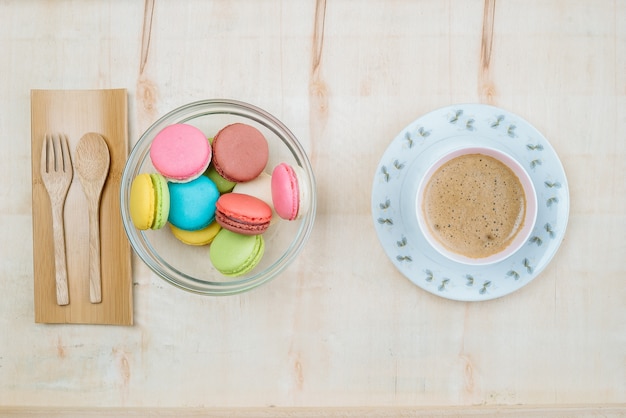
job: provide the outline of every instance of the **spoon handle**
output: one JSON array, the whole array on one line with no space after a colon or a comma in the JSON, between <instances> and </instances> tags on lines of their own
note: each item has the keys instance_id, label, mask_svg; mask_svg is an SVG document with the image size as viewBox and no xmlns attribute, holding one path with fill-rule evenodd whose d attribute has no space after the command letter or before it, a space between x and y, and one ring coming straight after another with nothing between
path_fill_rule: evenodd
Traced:
<instances>
[{"instance_id":1,"label":"spoon handle","mask_svg":"<svg viewBox=\"0 0 626 418\"><path fill-rule=\"evenodd\" d=\"M95 201L92 198L89 203L89 262L90 292L90 303L99 303L102 301L101 290L101 272L100 249L100 234L99 211L99 201Z\"/></svg>"}]
</instances>

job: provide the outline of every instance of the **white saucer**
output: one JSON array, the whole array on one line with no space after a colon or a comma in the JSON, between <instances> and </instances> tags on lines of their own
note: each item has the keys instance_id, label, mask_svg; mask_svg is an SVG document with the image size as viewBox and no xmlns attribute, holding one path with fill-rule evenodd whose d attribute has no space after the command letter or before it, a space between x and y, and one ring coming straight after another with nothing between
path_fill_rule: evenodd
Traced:
<instances>
[{"instance_id":1,"label":"white saucer","mask_svg":"<svg viewBox=\"0 0 626 418\"><path fill-rule=\"evenodd\" d=\"M496 107L479 104L465 104L445 107L424 115L410 124L395 137L383 155L376 170L372 192L372 215L378 237L387 255L399 271L415 284L427 291L445 298L464 301L482 301L504 296L528 284L546 267L557 251L564 237L569 214L569 191L564 169L556 153L545 137L526 121L516 115ZM508 153L527 169L537 193L538 211L536 224L529 240L522 248L503 261L485 266L472 266L454 262L441 255L428 244L417 225L415 210L415 198L418 184L425 171L437 158L455 148L469 144L490 146Z\"/></svg>"}]
</instances>

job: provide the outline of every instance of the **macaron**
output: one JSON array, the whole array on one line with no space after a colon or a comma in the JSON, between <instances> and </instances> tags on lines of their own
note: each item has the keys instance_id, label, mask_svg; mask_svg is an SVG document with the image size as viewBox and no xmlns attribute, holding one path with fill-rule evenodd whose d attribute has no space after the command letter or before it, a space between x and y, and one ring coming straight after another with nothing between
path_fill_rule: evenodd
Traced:
<instances>
[{"instance_id":1,"label":"macaron","mask_svg":"<svg viewBox=\"0 0 626 418\"><path fill-rule=\"evenodd\" d=\"M236 182L232 182L224 178L216 171L215 167L211 164L206 171L205 174L208 177L215 183L220 193L226 193L232 191L237 184Z\"/></svg>"},{"instance_id":2,"label":"macaron","mask_svg":"<svg viewBox=\"0 0 626 418\"><path fill-rule=\"evenodd\" d=\"M272 210L272 219L270 225L279 219L273 206L271 191L271 175L263 171L258 177L250 181L236 184L232 191L234 193L238 193L250 195L258 198L266 203Z\"/></svg>"},{"instance_id":3,"label":"macaron","mask_svg":"<svg viewBox=\"0 0 626 418\"><path fill-rule=\"evenodd\" d=\"M221 229L221 226L217 222L213 221L210 225L200 230L192 231L184 230L176 227L170 223L170 228L173 234L178 240L187 245L198 246L206 245L210 244Z\"/></svg>"},{"instance_id":4,"label":"macaron","mask_svg":"<svg viewBox=\"0 0 626 418\"><path fill-rule=\"evenodd\" d=\"M276 212L282 219L289 220L294 220L299 218L305 213L308 206L308 194L302 180L304 174L301 167L295 165L295 167L283 162L277 165L272 172L271 185L271 189L273 205Z\"/></svg>"},{"instance_id":5,"label":"macaron","mask_svg":"<svg viewBox=\"0 0 626 418\"><path fill-rule=\"evenodd\" d=\"M269 148L267 140L259 130L252 126L241 123L236 123L225 126L215 136L212 143L213 155L213 164L217 172L228 181L235 182L244 182L249 181L257 177L264 169L267 164L269 156Z\"/></svg>"},{"instance_id":6,"label":"macaron","mask_svg":"<svg viewBox=\"0 0 626 418\"><path fill-rule=\"evenodd\" d=\"M131 185L129 208L131 219L136 228L140 230L155 229L159 229L163 227L167 221L169 215L170 203L169 191L167 182L163 176L157 173L142 173L135 177Z\"/></svg>"},{"instance_id":7,"label":"macaron","mask_svg":"<svg viewBox=\"0 0 626 418\"><path fill-rule=\"evenodd\" d=\"M193 231L199 230L208 226L215 219L215 214L216 202L220 194L215 184L207 176L201 176L186 183L169 183L170 207L168 221L176 227L184 230Z\"/></svg>"},{"instance_id":8,"label":"macaron","mask_svg":"<svg viewBox=\"0 0 626 418\"><path fill-rule=\"evenodd\" d=\"M193 180L205 172L212 158L212 148L204 133L197 128L191 125L180 123L170 125L161 130L153 140L150 149L150 157L154 168L171 182L185 182Z\"/></svg>"},{"instance_id":9,"label":"macaron","mask_svg":"<svg viewBox=\"0 0 626 418\"><path fill-rule=\"evenodd\" d=\"M235 232L246 235L254 235L261 234L266 231L270 224L272 216L272 211L271 207L261 200L253 196L244 194L234 193L228 193L220 196L216 203L215 219L223 228Z\"/></svg>"},{"instance_id":10,"label":"macaron","mask_svg":"<svg viewBox=\"0 0 626 418\"><path fill-rule=\"evenodd\" d=\"M232 192L254 196L262 200L270 206L273 205L271 193L271 175L263 171L258 177L250 181L236 184L232 190Z\"/></svg>"},{"instance_id":11,"label":"macaron","mask_svg":"<svg viewBox=\"0 0 626 418\"><path fill-rule=\"evenodd\" d=\"M233 277L244 275L254 269L263 257L265 246L263 235L243 235L223 228L217 235L210 246L209 255L210 260L214 267L223 275Z\"/></svg>"}]
</instances>

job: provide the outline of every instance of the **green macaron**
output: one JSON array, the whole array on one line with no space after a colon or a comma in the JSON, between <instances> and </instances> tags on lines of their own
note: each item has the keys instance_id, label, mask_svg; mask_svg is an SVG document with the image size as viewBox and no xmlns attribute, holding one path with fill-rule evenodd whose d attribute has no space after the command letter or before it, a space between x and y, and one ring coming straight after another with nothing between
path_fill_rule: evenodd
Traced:
<instances>
[{"instance_id":1,"label":"green macaron","mask_svg":"<svg viewBox=\"0 0 626 418\"><path fill-rule=\"evenodd\" d=\"M265 247L264 240L262 235L245 235L222 229L217 235L211 244L210 251L210 259L213 265L221 274L231 277L235 277L243 275L254 269L262 258Z\"/></svg>"},{"instance_id":2,"label":"green macaron","mask_svg":"<svg viewBox=\"0 0 626 418\"><path fill-rule=\"evenodd\" d=\"M161 175L153 172L150 176L155 189L156 201L156 208L154 224L153 223L152 229L160 229L166 225L168 218L170 205L168 184L165 178Z\"/></svg>"},{"instance_id":3,"label":"green macaron","mask_svg":"<svg viewBox=\"0 0 626 418\"><path fill-rule=\"evenodd\" d=\"M218 173L213 165L210 165L204 174L215 183L220 193L227 193L233 190L233 189L237 183L229 181L224 178Z\"/></svg>"}]
</instances>

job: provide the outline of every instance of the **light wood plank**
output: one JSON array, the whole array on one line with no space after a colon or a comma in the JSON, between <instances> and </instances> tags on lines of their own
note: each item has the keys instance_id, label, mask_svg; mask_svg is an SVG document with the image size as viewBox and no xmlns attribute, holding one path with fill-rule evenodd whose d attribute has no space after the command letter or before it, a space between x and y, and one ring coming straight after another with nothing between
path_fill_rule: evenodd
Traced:
<instances>
[{"instance_id":1,"label":"light wood plank","mask_svg":"<svg viewBox=\"0 0 626 418\"><path fill-rule=\"evenodd\" d=\"M42 1L0 0L0 92L1 162L0 227L2 231L0 267L0 404L6 411L45 416L116 414L178 416L213 413L351 416L370 415L493 416L621 416L626 398L626 286L622 285L626 272L626 181L626 1L583 0L449 0L287 1L275 0ZM33 229L31 153L30 90L35 89L108 89L127 88L129 145L161 115L179 105L201 99L223 97L244 100L268 110L290 127L309 153L318 179L318 213L314 230L300 258L276 280L248 294L225 298L203 298L172 288L133 258L134 327L51 325L35 324L33 242L41 233ZM396 271L379 246L372 224L369 193L377 163L394 135L417 117L440 106L463 102L489 102L525 117L547 137L563 161L570 185L571 215L565 241L549 267L533 283L502 299L478 304L450 302L421 291Z\"/></svg>"}]
</instances>

